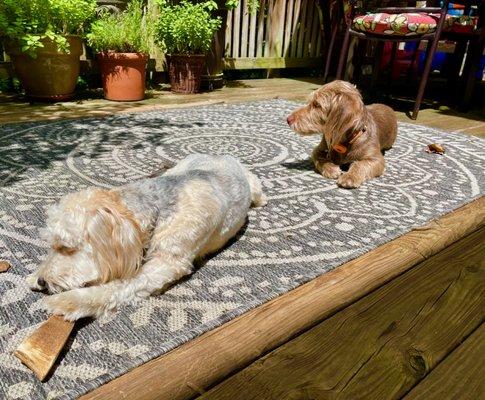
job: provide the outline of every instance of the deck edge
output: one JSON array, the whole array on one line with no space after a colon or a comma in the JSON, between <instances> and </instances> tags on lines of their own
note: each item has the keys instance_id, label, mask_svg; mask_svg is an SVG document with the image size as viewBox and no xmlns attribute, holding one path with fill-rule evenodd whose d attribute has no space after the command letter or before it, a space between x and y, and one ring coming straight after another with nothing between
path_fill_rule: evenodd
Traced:
<instances>
[{"instance_id":1,"label":"deck edge","mask_svg":"<svg viewBox=\"0 0 485 400\"><path fill-rule=\"evenodd\" d=\"M153 399L181 400L194 397L231 374L242 369L268 352L285 343L298 334L312 327L339 310L369 293L460 239L470 234L485 225L485 197L483 196L433 221L425 227L410 232L334 269L323 275L247 312L223 325L205 333L169 352L144 364L82 396L81 400L135 398L140 400Z\"/></svg>"}]
</instances>

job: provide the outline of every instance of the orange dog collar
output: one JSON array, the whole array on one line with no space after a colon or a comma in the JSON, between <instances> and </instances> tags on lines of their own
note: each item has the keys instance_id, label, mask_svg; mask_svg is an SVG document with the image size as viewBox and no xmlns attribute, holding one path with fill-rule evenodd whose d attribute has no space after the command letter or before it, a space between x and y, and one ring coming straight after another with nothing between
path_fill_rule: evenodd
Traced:
<instances>
[{"instance_id":1,"label":"orange dog collar","mask_svg":"<svg viewBox=\"0 0 485 400\"><path fill-rule=\"evenodd\" d=\"M357 138L367 130L367 127L364 125L362 129L358 131L354 131L349 138L348 143L348 145L352 145L357 139ZM333 146L333 150L340 154L344 154L348 151L348 147L344 144L343 143L339 143Z\"/></svg>"},{"instance_id":2,"label":"orange dog collar","mask_svg":"<svg viewBox=\"0 0 485 400\"><path fill-rule=\"evenodd\" d=\"M344 154L347 152L347 147L344 145L340 143L333 146L333 151L334 149L337 153Z\"/></svg>"}]
</instances>

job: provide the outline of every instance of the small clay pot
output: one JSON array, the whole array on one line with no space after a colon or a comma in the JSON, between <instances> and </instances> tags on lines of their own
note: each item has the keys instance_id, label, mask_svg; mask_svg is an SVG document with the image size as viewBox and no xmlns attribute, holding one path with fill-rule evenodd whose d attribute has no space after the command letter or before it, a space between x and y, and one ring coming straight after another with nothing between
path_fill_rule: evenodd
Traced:
<instances>
[{"instance_id":1,"label":"small clay pot","mask_svg":"<svg viewBox=\"0 0 485 400\"><path fill-rule=\"evenodd\" d=\"M145 95L145 89L146 67L148 59L148 55L140 53L126 53L105 52L96 54L97 56L101 72L104 92L104 97L109 100L118 101L136 101L144 99Z\"/></svg>"}]
</instances>

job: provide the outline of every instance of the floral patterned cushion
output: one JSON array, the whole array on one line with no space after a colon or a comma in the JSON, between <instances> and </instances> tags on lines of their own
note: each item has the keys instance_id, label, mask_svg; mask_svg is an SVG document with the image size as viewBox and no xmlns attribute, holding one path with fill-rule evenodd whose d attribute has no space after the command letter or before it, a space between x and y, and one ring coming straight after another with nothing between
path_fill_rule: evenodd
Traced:
<instances>
[{"instance_id":1,"label":"floral patterned cushion","mask_svg":"<svg viewBox=\"0 0 485 400\"><path fill-rule=\"evenodd\" d=\"M439 17L432 15L421 13L406 13L398 14L376 13L354 17L353 26L354 30L377 35L412 36L420 36L426 34L433 33L436 29Z\"/></svg>"}]
</instances>

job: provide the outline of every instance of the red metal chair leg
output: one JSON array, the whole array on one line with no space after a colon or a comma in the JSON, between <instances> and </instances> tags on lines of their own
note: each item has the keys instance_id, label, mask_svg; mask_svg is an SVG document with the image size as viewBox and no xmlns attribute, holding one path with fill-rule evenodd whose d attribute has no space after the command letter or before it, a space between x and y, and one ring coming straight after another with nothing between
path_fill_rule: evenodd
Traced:
<instances>
[{"instance_id":1,"label":"red metal chair leg","mask_svg":"<svg viewBox=\"0 0 485 400\"><path fill-rule=\"evenodd\" d=\"M343 72L344 66L346 63L347 55L349 46L350 38L350 31L348 26L346 29L341 51L338 68L337 70L336 79L342 79L343 77Z\"/></svg>"},{"instance_id":2,"label":"red metal chair leg","mask_svg":"<svg viewBox=\"0 0 485 400\"><path fill-rule=\"evenodd\" d=\"M373 68L370 89L372 98L373 97L375 97L374 94L376 87L379 75L379 71L385 43L384 41L378 41L376 45L375 54L375 56Z\"/></svg>"},{"instance_id":3,"label":"red metal chair leg","mask_svg":"<svg viewBox=\"0 0 485 400\"><path fill-rule=\"evenodd\" d=\"M333 53L333 50L338 32L338 26L334 26L332 32L332 34L330 42L326 59L324 75L324 82L326 82L329 74L331 58Z\"/></svg>"},{"instance_id":4,"label":"red metal chair leg","mask_svg":"<svg viewBox=\"0 0 485 400\"><path fill-rule=\"evenodd\" d=\"M410 119L416 120L419 112L420 107L424 94L432 64L434 56L439 40L439 35L437 34L433 40L432 39L431 48L427 49L427 55L424 68L419 87L412 114Z\"/></svg>"},{"instance_id":5,"label":"red metal chair leg","mask_svg":"<svg viewBox=\"0 0 485 400\"><path fill-rule=\"evenodd\" d=\"M479 66L480 60L485 48L485 29L481 28L483 29L479 37L474 40L470 42L469 50L469 54L466 61L464 72L465 83L465 87L461 101L459 104L460 111L467 111L470 105L470 101L473 93L474 86L476 82L476 78L475 76Z\"/></svg>"}]
</instances>

